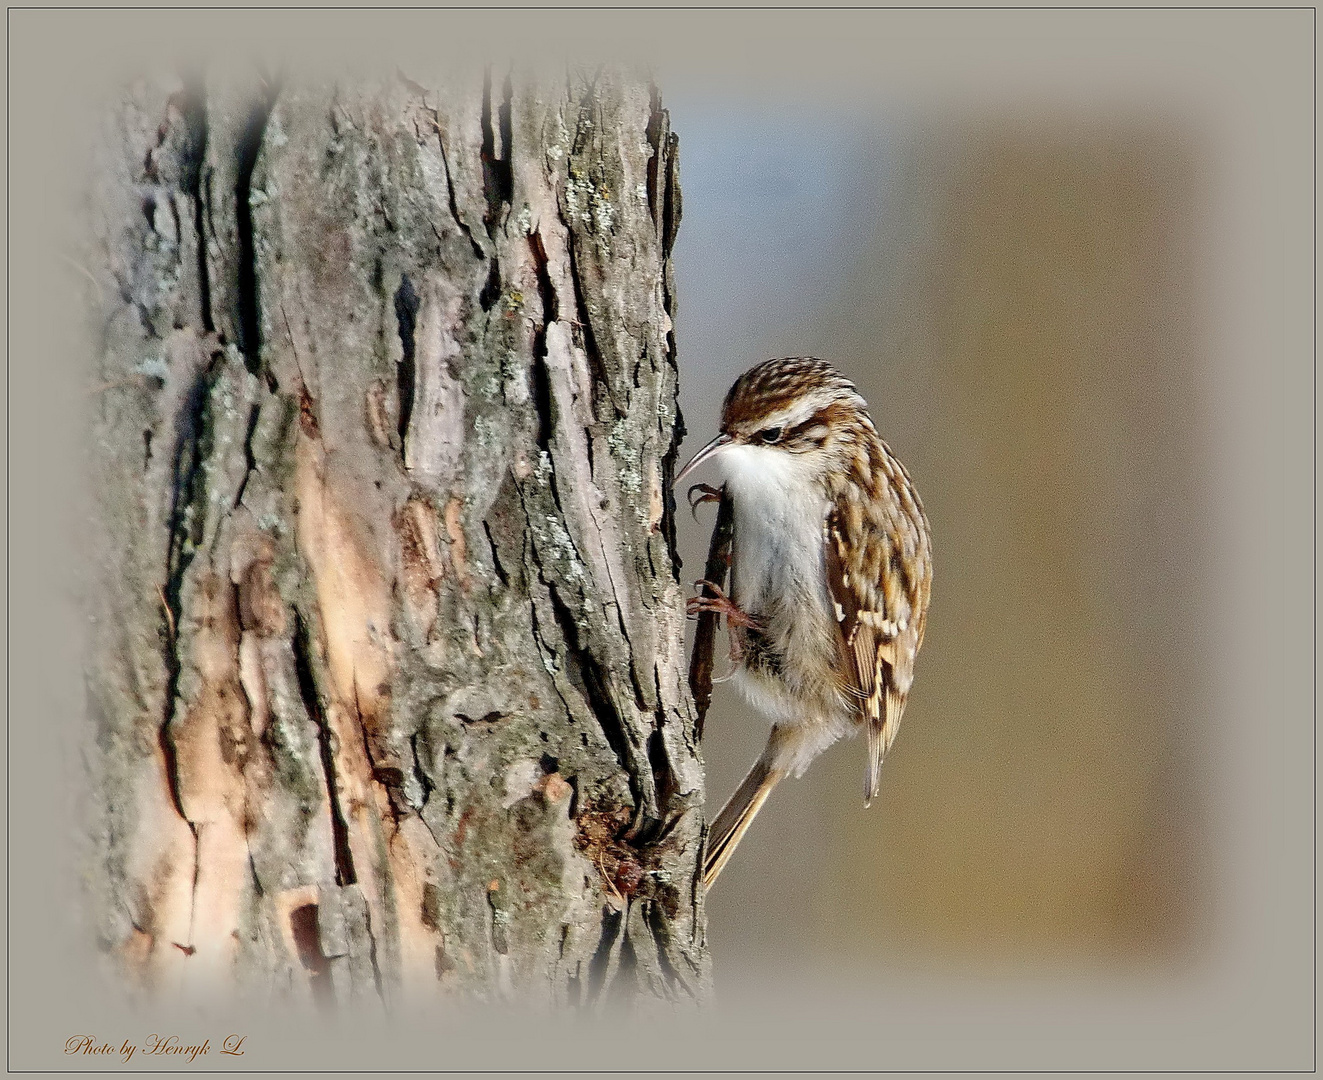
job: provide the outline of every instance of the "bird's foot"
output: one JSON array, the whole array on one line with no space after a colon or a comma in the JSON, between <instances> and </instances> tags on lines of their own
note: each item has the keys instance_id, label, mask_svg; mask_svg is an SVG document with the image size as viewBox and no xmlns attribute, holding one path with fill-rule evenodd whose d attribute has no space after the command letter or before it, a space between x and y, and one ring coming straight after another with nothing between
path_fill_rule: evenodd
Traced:
<instances>
[{"instance_id":1,"label":"bird's foot","mask_svg":"<svg viewBox=\"0 0 1323 1080\"><path fill-rule=\"evenodd\" d=\"M722 490L706 484L699 483L690 486L687 495L692 517L697 520L696 512L699 505L711 502L719 502L722 497Z\"/></svg>"},{"instance_id":2,"label":"bird's foot","mask_svg":"<svg viewBox=\"0 0 1323 1080\"><path fill-rule=\"evenodd\" d=\"M701 613L708 612L727 618L728 625L759 629L762 625L760 621L742 611L726 594L718 585L703 578L695 582L696 589L705 587L716 595L710 596L700 594L687 600L686 611L689 616L695 618Z\"/></svg>"}]
</instances>

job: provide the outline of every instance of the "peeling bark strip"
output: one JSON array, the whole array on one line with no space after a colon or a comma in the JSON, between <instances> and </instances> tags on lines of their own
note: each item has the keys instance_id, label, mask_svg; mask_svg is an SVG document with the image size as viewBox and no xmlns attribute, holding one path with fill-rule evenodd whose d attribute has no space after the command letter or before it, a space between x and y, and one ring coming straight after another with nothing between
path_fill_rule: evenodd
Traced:
<instances>
[{"instance_id":1,"label":"peeling bark strip","mask_svg":"<svg viewBox=\"0 0 1323 1080\"><path fill-rule=\"evenodd\" d=\"M276 86L271 80L134 83L107 112L93 173L87 266L104 288L91 323L98 347L93 448L100 583L88 683L97 736L94 895L106 952L143 986L176 993L242 986L247 998L292 994L316 1005L383 1005L418 996L518 996L589 1007L610 997L696 1000L710 981L697 876L702 838L702 775L682 647L683 611L670 484L678 447L671 249L680 212L676 141L656 91L610 72L539 83L497 69L463 83L412 73L372 83Z\"/></svg>"},{"instance_id":2,"label":"peeling bark strip","mask_svg":"<svg viewBox=\"0 0 1323 1080\"><path fill-rule=\"evenodd\" d=\"M703 611L697 619L689 670L689 686L695 706L697 735L701 740L706 714L710 704L713 686L713 654L719 618L715 612ZM702 595L713 600L717 597L710 585L724 589L729 571L731 548L733 537L733 502L722 493L716 499L718 506L703 577Z\"/></svg>"}]
</instances>

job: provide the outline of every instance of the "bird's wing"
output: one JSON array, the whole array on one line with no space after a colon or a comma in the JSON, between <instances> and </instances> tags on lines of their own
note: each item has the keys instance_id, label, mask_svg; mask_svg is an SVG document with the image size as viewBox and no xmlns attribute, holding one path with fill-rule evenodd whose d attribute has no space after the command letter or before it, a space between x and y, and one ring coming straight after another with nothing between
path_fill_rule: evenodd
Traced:
<instances>
[{"instance_id":1,"label":"bird's wing","mask_svg":"<svg viewBox=\"0 0 1323 1080\"><path fill-rule=\"evenodd\" d=\"M894 740L912 678L914 657L922 640L931 583L931 556L927 521L901 465L884 449L872 468L876 497L837 497L824 523L824 552L828 587L844 645L842 673L852 693L859 698L868 733L868 765L865 781L865 803L877 795L880 765Z\"/></svg>"}]
</instances>

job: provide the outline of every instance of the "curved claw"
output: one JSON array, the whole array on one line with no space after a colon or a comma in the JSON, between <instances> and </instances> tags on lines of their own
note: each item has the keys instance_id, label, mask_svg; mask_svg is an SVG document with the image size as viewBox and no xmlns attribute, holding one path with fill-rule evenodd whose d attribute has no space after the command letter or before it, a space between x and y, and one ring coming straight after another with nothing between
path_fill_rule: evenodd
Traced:
<instances>
[{"instance_id":1,"label":"curved claw","mask_svg":"<svg viewBox=\"0 0 1323 1080\"><path fill-rule=\"evenodd\" d=\"M697 520L696 512L697 506L711 502L719 502L722 496L722 490L706 484L699 483L689 486L687 493L687 498L693 519ZM701 493L695 498L696 491Z\"/></svg>"},{"instance_id":2,"label":"curved claw","mask_svg":"<svg viewBox=\"0 0 1323 1080\"><path fill-rule=\"evenodd\" d=\"M686 612L691 618L705 612L725 616L729 625L761 629L761 622L743 611L729 598L719 585L701 578L694 583L696 588L706 587L715 595L711 596L699 595L689 598L686 604Z\"/></svg>"}]
</instances>

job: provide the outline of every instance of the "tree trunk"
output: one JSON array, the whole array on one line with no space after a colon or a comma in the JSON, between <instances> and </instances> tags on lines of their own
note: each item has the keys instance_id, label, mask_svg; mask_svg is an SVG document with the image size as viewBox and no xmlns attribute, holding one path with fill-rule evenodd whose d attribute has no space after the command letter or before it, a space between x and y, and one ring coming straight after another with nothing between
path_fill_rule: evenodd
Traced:
<instances>
[{"instance_id":1,"label":"tree trunk","mask_svg":"<svg viewBox=\"0 0 1323 1080\"><path fill-rule=\"evenodd\" d=\"M503 78L286 85L218 79L133 84L109 112L96 155L88 270L98 282L92 454L101 529L88 689L96 735L93 893L103 946L145 988L390 1004L430 996L519 997L583 1005L622 995L684 1000L703 996L709 980L700 889L702 778L682 649L683 613L670 486L679 438L670 251L679 215L676 144L655 90L611 73L544 81Z\"/></svg>"}]
</instances>

